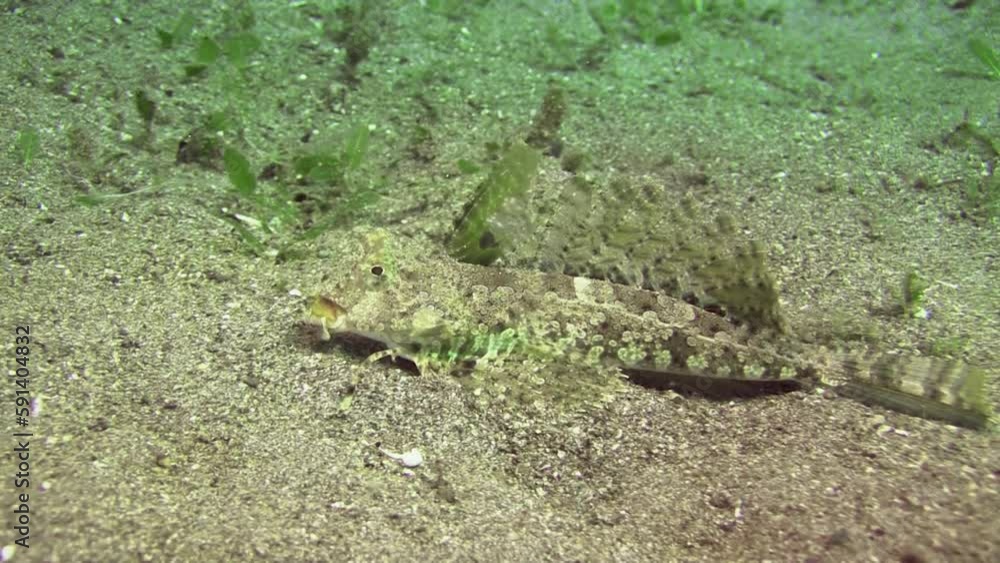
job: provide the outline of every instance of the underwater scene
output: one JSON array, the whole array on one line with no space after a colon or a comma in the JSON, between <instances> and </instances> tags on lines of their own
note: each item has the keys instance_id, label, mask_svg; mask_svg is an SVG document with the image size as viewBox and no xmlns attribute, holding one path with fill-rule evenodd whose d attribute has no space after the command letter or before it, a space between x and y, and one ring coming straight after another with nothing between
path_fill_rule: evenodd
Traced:
<instances>
[{"instance_id":1,"label":"underwater scene","mask_svg":"<svg viewBox=\"0 0 1000 563\"><path fill-rule=\"evenodd\" d=\"M428 561L541 562L1000 562L1000 16L997 0L300 0L86 1L0 0L0 330L4 379L1 562Z\"/></svg>"}]
</instances>

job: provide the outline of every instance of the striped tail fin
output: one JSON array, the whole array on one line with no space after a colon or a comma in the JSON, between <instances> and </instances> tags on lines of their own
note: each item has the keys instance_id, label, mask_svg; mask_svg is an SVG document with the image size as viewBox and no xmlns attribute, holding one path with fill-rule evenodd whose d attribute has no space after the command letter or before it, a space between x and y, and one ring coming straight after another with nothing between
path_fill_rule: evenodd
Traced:
<instances>
[{"instance_id":1,"label":"striped tail fin","mask_svg":"<svg viewBox=\"0 0 1000 563\"><path fill-rule=\"evenodd\" d=\"M952 424L975 429L983 429L991 423L992 410L987 400L985 388L986 375L983 369L957 361L935 358L911 356L879 355L874 357L849 359L842 362L843 378L831 383L839 393L865 403L878 405L907 414L929 419L941 420Z\"/></svg>"}]
</instances>

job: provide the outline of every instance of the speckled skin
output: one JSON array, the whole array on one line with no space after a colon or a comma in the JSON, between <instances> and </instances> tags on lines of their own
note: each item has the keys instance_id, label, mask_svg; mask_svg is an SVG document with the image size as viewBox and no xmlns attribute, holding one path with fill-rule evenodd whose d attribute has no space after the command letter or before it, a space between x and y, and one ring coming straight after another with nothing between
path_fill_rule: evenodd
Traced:
<instances>
[{"instance_id":1,"label":"speckled skin","mask_svg":"<svg viewBox=\"0 0 1000 563\"><path fill-rule=\"evenodd\" d=\"M911 413L978 428L988 420L989 410L981 400L982 372L958 362L872 354L852 357L811 348L779 334L752 333L714 314L663 294L587 278L463 264L444 256L420 256L383 231L371 231L361 238L358 262L340 282L320 293L311 305L310 316L328 332L355 334L383 342L389 350L376 356L392 355L411 359L423 373L452 373L484 397L536 401L558 400L568 405L599 404L614 396L624 380L623 371L728 380L793 380L806 387L820 385L841 388L846 394Z\"/></svg>"}]
</instances>

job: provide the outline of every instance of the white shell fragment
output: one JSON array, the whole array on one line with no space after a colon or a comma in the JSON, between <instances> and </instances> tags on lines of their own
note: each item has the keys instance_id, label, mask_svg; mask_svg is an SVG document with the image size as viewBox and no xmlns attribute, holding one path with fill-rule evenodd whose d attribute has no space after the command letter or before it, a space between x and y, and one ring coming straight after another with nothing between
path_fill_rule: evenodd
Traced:
<instances>
[{"instance_id":1,"label":"white shell fragment","mask_svg":"<svg viewBox=\"0 0 1000 563\"><path fill-rule=\"evenodd\" d=\"M379 450L385 455L401 464L403 467L411 468L420 466L423 462L423 458L422 454L418 449L414 448L404 453L400 454L395 453L384 450Z\"/></svg>"}]
</instances>

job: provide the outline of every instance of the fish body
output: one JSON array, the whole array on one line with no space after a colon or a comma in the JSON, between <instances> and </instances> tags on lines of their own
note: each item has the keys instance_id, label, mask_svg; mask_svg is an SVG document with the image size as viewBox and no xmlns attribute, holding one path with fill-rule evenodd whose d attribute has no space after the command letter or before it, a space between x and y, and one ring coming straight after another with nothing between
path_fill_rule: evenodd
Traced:
<instances>
[{"instance_id":1,"label":"fish body","mask_svg":"<svg viewBox=\"0 0 1000 563\"><path fill-rule=\"evenodd\" d=\"M708 311L662 293L599 280L556 273L465 264L446 257L421 255L416 245L397 244L385 231L372 231L363 236L357 264L351 266L341 282L313 298L308 317L328 334L350 334L382 342L387 350L375 357L389 355L412 360L423 373L452 373L481 395L528 401L559 401L567 405L600 404L614 397L631 374L663 379L694 378L701 389L726 381L754 382L787 381L806 388L833 387L852 397L914 414L976 428L986 425L991 411L983 399L984 372L961 362L931 358L870 353L850 355L808 346L776 331L755 332Z\"/></svg>"}]
</instances>

